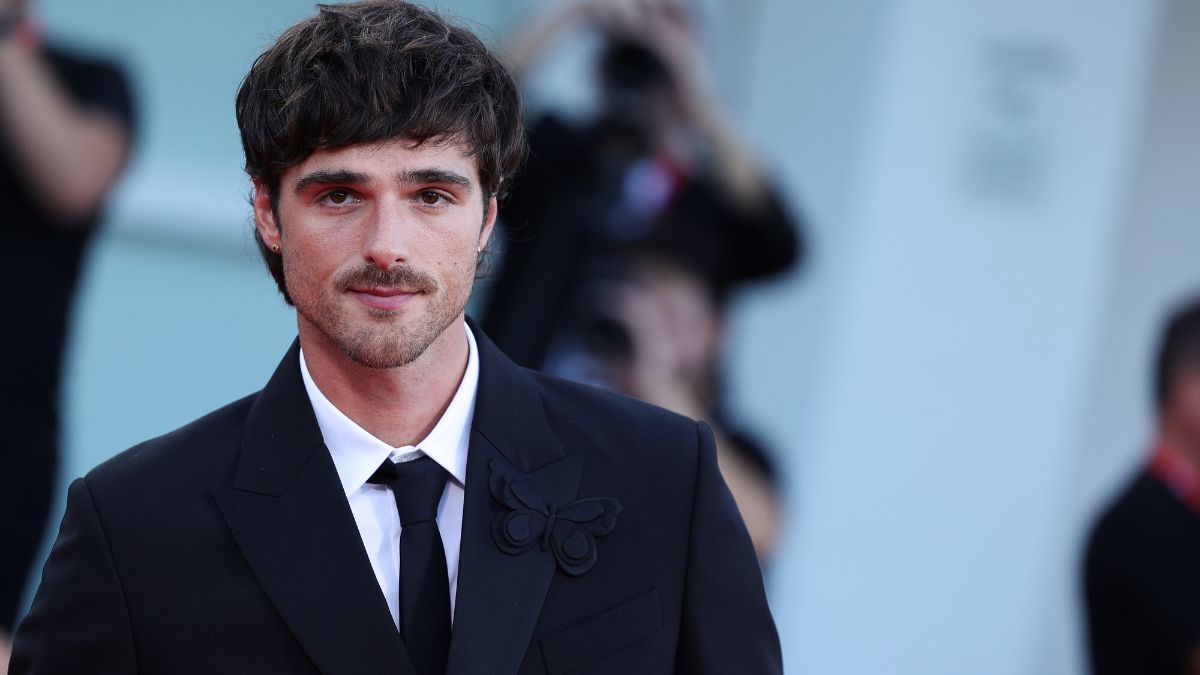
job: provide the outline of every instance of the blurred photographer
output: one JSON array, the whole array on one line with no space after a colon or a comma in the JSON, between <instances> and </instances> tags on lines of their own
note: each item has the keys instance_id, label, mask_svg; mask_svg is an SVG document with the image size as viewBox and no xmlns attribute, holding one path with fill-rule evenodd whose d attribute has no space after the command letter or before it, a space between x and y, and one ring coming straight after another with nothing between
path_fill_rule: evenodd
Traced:
<instances>
[{"instance_id":1,"label":"blurred photographer","mask_svg":"<svg viewBox=\"0 0 1200 675\"><path fill-rule=\"evenodd\" d=\"M0 671L7 661L7 648L30 567L39 548L51 501L58 456L58 393L69 312L86 244L98 221L103 201L129 155L133 112L128 86L120 70L114 65L46 43L26 1L0 0L0 192L4 206L0 237L0 278L5 314L16 321L0 334L0 407L4 432L0 453L0 609Z\"/></svg>"},{"instance_id":2,"label":"blurred photographer","mask_svg":"<svg viewBox=\"0 0 1200 675\"><path fill-rule=\"evenodd\" d=\"M770 553L778 526L774 470L769 453L747 433L736 433L722 397L723 346L727 308L738 287L780 275L795 265L801 252L796 223L758 166L724 119L709 90L690 14L673 0L581 0L534 21L509 51L514 73L524 74L553 39L575 26L598 31L605 42L594 71L600 104L593 118L581 124L569 124L551 113L538 120L530 131L531 154L527 168L516 181L502 215L504 251L484 318L484 329L520 364L607 387L711 423L717 433L719 461L762 559Z\"/></svg>"}]
</instances>

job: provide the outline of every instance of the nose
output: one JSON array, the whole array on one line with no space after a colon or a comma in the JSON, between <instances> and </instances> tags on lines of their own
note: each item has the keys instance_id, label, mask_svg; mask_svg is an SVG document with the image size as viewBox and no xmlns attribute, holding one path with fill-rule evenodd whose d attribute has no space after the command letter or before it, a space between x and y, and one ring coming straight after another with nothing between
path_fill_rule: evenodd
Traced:
<instances>
[{"instance_id":1,"label":"nose","mask_svg":"<svg viewBox=\"0 0 1200 675\"><path fill-rule=\"evenodd\" d=\"M364 260L383 269L387 269L394 265L403 264L408 260L410 253L410 238L411 230L407 215L402 205L395 199L384 198L378 200L370 216L370 222L365 223L366 235L363 247Z\"/></svg>"}]
</instances>

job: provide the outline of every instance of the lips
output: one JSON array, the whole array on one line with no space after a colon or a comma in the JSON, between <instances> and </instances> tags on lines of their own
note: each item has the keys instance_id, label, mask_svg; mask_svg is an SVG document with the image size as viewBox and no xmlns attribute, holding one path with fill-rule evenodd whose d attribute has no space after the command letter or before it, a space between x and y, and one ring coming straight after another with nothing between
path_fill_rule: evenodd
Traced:
<instances>
[{"instance_id":1,"label":"lips","mask_svg":"<svg viewBox=\"0 0 1200 675\"><path fill-rule=\"evenodd\" d=\"M389 311L400 309L422 292L415 290L386 286L373 286L371 287L355 287L350 289L350 293L366 306L372 309Z\"/></svg>"},{"instance_id":2,"label":"lips","mask_svg":"<svg viewBox=\"0 0 1200 675\"><path fill-rule=\"evenodd\" d=\"M405 265L382 269L376 265L364 263L348 269L337 276L335 283L337 288L355 298L367 308L374 311L391 312L398 311L419 295L434 294L438 291L438 283L432 275Z\"/></svg>"}]
</instances>

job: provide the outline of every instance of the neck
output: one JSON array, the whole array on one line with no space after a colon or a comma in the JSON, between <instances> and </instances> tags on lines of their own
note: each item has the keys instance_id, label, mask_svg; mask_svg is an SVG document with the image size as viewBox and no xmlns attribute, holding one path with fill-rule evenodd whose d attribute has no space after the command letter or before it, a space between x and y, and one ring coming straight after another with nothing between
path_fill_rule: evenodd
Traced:
<instances>
[{"instance_id":1,"label":"neck","mask_svg":"<svg viewBox=\"0 0 1200 675\"><path fill-rule=\"evenodd\" d=\"M1193 436L1185 425L1173 419L1169 416L1165 416L1160 422L1159 439L1187 459L1200 470L1200 445L1195 442Z\"/></svg>"},{"instance_id":2,"label":"neck","mask_svg":"<svg viewBox=\"0 0 1200 675\"><path fill-rule=\"evenodd\" d=\"M301 317L299 321L299 335L309 373L320 390L335 407L370 434L393 447L416 445L430 433L449 405L464 375L469 351L461 314L422 354L409 364L393 368L370 368L353 361L325 335Z\"/></svg>"}]
</instances>

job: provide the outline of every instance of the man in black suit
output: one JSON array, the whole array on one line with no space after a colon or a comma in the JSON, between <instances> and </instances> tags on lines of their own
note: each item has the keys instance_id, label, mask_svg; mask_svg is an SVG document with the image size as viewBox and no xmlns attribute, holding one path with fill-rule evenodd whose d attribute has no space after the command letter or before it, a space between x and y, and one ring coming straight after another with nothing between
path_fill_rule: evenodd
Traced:
<instances>
[{"instance_id":1,"label":"man in black suit","mask_svg":"<svg viewBox=\"0 0 1200 675\"><path fill-rule=\"evenodd\" d=\"M263 390L105 462L70 487L66 516L30 613L17 632L12 672L287 673L780 673L779 645L750 542L716 466L712 436L704 425L631 400L515 367L463 314L480 258L494 227L500 193L521 162L524 142L518 94L512 80L476 37L427 11L401 2L373 1L328 7L287 31L254 65L237 96L238 119L251 178L258 245L286 300L297 307L299 337Z\"/></svg>"},{"instance_id":2,"label":"man in black suit","mask_svg":"<svg viewBox=\"0 0 1200 675\"><path fill-rule=\"evenodd\" d=\"M1088 543L1084 581L1093 672L1097 675L1200 675L1200 300L1195 300L1174 314L1162 338L1155 369L1156 435L1146 462L1099 518Z\"/></svg>"}]
</instances>

